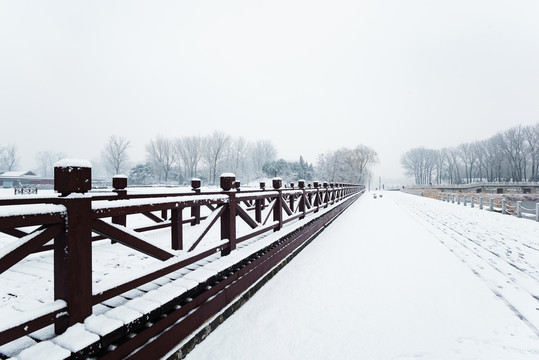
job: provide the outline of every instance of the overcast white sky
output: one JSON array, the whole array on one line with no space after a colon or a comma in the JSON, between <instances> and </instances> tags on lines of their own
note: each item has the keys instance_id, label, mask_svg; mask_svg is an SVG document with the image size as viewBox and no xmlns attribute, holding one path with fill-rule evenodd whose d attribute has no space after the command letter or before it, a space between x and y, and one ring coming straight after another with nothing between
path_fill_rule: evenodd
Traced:
<instances>
[{"instance_id":1,"label":"overcast white sky","mask_svg":"<svg viewBox=\"0 0 539 360\"><path fill-rule=\"evenodd\" d=\"M61 151L73 158L97 159L110 135L120 135L131 141L131 160L143 160L145 143L159 134L166 136L204 135L217 130L252 140L271 139L284 159L293 160L301 156L313 163L320 152L364 144L375 148L381 161L374 173L388 183L403 177L399 157L412 147L423 146L437 148L483 139L512 126L539 123L539 1L455 0L283 1L25 1L0 1L0 145L17 144L23 168L33 167L37 151Z\"/></svg>"}]
</instances>

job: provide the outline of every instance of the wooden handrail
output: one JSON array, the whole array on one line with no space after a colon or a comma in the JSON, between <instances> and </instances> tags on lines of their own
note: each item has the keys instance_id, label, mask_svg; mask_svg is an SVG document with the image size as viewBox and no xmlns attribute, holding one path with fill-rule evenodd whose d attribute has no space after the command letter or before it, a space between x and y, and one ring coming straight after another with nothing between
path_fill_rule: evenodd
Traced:
<instances>
[{"instance_id":1,"label":"wooden handrail","mask_svg":"<svg viewBox=\"0 0 539 360\"><path fill-rule=\"evenodd\" d=\"M91 194L87 186L91 172L86 168L72 166L69 171L59 171L60 176L65 176L54 187L61 195L56 196L0 200L0 231L18 238L14 243L25 242L22 246L14 245L12 249L0 249L0 273L7 270L30 254L43 248L44 244L54 239L52 248L55 253L54 262L54 289L55 299L65 301L67 314L55 317L50 314L28 322L28 329L36 330L54 322L56 332L61 333L69 326L82 321L92 313L92 306L214 254L219 250L224 257L236 249L236 244L270 231L278 231L286 224L338 202L363 190L365 186L334 184L320 188L316 182L312 188L300 182L297 188L281 189L281 181L273 182L273 189L245 190L231 186L236 181L233 176L222 176L222 191L201 192L199 183L191 192L143 194L129 194L129 189L117 188L110 194ZM167 262L159 269L121 284L94 293L92 283L92 263L91 250L92 232L98 233L101 239L109 239ZM170 251L153 245L128 226L128 215L144 214L157 224L143 229L170 228L171 237ZM184 250L183 224L201 227L195 239L189 239L189 250ZM209 229L220 220L220 241L204 245L204 239ZM0 332L0 346L13 339L13 334L21 334L21 329ZM253 231L238 236L236 226L239 217ZM201 216L200 209L206 207L214 210L213 216ZM29 233L18 228L37 225L41 228ZM191 209L191 216L184 220L182 213L184 209ZM105 222L103 218L112 218L112 224ZM160 217L152 212L163 212Z\"/></svg>"}]
</instances>

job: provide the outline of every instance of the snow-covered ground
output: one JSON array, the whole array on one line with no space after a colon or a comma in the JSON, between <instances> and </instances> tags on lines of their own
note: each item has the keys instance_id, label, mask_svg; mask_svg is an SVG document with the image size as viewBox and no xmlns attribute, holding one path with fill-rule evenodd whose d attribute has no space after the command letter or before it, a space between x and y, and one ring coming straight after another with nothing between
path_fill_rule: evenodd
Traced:
<instances>
[{"instance_id":1,"label":"snow-covered ground","mask_svg":"<svg viewBox=\"0 0 539 360\"><path fill-rule=\"evenodd\" d=\"M532 221L397 192L386 192L375 200L370 193L365 194L231 317L212 333L188 355L186 359L393 359L539 359L539 224Z\"/></svg>"}]
</instances>

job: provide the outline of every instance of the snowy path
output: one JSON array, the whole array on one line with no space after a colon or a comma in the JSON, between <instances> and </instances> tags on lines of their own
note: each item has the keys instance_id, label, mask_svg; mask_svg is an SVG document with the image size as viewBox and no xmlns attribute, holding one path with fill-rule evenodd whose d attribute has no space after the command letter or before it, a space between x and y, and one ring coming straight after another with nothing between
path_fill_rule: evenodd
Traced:
<instances>
[{"instance_id":1,"label":"snowy path","mask_svg":"<svg viewBox=\"0 0 539 360\"><path fill-rule=\"evenodd\" d=\"M532 330L539 336L539 272L539 224L527 222L523 223L521 219L493 214L479 214L471 208L459 208L448 213L447 207L433 204L426 205L430 200L425 201L398 201L399 205L413 212L435 236L440 241L468 266L498 296L505 301L510 308L529 325Z\"/></svg>"},{"instance_id":2,"label":"snowy path","mask_svg":"<svg viewBox=\"0 0 539 360\"><path fill-rule=\"evenodd\" d=\"M266 285L248 302L188 355L189 360L213 358L230 359L477 359L539 359L538 316L539 223L400 193L386 192L383 198L374 199L369 192L355 203Z\"/></svg>"}]
</instances>

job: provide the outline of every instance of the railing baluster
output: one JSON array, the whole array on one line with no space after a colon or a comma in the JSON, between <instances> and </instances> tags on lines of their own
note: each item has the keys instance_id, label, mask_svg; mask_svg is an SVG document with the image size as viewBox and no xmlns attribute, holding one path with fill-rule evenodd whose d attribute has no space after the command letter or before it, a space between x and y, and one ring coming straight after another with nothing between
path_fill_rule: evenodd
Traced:
<instances>
[{"instance_id":1,"label":"railing baluster","mask_svg":"<svg viewBox=\"0 0 539 360\"><path fill-rule=\"evenodd\" d=\"M278 191L278 195L275 199L275 205L273 209L273 220L278 222L278 224L276 228L274 228L274 231L277 231L281 229L283 224L282 205L283 198L282 197L282 189L281 191L282 184L282 180L279 178L275 178L272 180L272 184L275 191Z\"/></svg>"},{"instance_id":2,"label":"railing baluster","mask_svg":"<svg viewBox=\"0 0 539 360\"><path fill-rule=\"evenodd\" d=\"M229 199L228 205L224 203L225 209L221 217L221 239L229 239L229 244L226 248L222 250L221 255L226 256L236 249L236 192L229 191L233 188L233 184L235 180L235 176L232 174L223 174L220 178L220 185L223 191L228 195Z\"/></svg>"},{"instance_id":3,"label":"railing baluster","mask_svg":"<svg viewBox=\"0 0 539 360\"><path fill-rule=\"evenodd\" d=\"M294 207L295 199L295 194L291 193L289 196L289 207L293 214L295 211ZM294 190L294 183L290 183L292 190Z\"/></svg>"},{"instance_id":4,"label":"railing baluster","mask_svg":"<svg viewBox=\"0 0 539 360\"><path fill-rule=\"evenodd\" d=\"M196 205L195 205L191 207L191 218L192 216L191 226L194 226L200 224L200 206ZM197 178L193 178L191 182L192 189L197 195L201 193L200 186L201 188L201 180Z\"/></svg>"},{"instance_id":5,"label":"railing baluster","mask_svg":"<svg viewBox=\"0 0 539 360\"><path fill-rule=\"evenodd\" d=\"M173 250L183 250L183 222L182 213L183 209L181 206L180 208L172 209L171 212L171 246Z\"/></svg>"},{"instance_id":6,"label":"railing baluster","mask_svg":"<svg viewBox=\"0 0 539 360\"><path fill-rule=\"evenodd\" d=\"M115 175L112 180L113 192L117 192L118 199L123 199L127 198L127 191L126 189L128 181L127 182L127 177L119 175ZM117 224L123 226L127 226L127 215L118 215L117 216L113 216L111 220L113 224ZM111 240L111 243L117 243L113 240Z\"/></svg>"},{"instance_id":7,"label":"railing baluster","mask_svg":"<svg viewBox=\"0 0 539 360\"><path fill-rule=\"evenodd\" d=\"M314 212L316 213L319 211L320 201L320 196L319 185L318 181L314 181L313 184L314 188L316 189L315 198L315 204L312 205L316 208Z\"/></svg>"},{"instance_id":8,"label":"railing baluster","mask_svg":"<svg viewBox=\"0 0 539 360\"><path fill-rule=\"evenodd\" d=\"M69 317L58 320L55 324L55 333L62 333L70 326L78 322L83 322L85 318L92 314L92 258L91 235L91 198L82 196L68 197L72 193L84 193L91 189L91 167L72 165L56 166L54 170L55 182L54 189L61 193L64 198L59 201L67 208L67 216L65 229L59 236L54 239L54 294L55 300L60 299L66 301L69 314Z\"/></svg>"},{"instance_id":9,"label":"railing baluster","mask_svg":"<svg viewBox=\"0 0 539 360\"><path fill-rule=\"evenodd\" d=\"M305 218L306 212L306 195L305 184L305 180L299 180L298 183L298 187L302 190L302 194L300 198L298 206L299 206L299 211L303 214L298 218L301 219Z\"/></svg>"}]
</instances>

